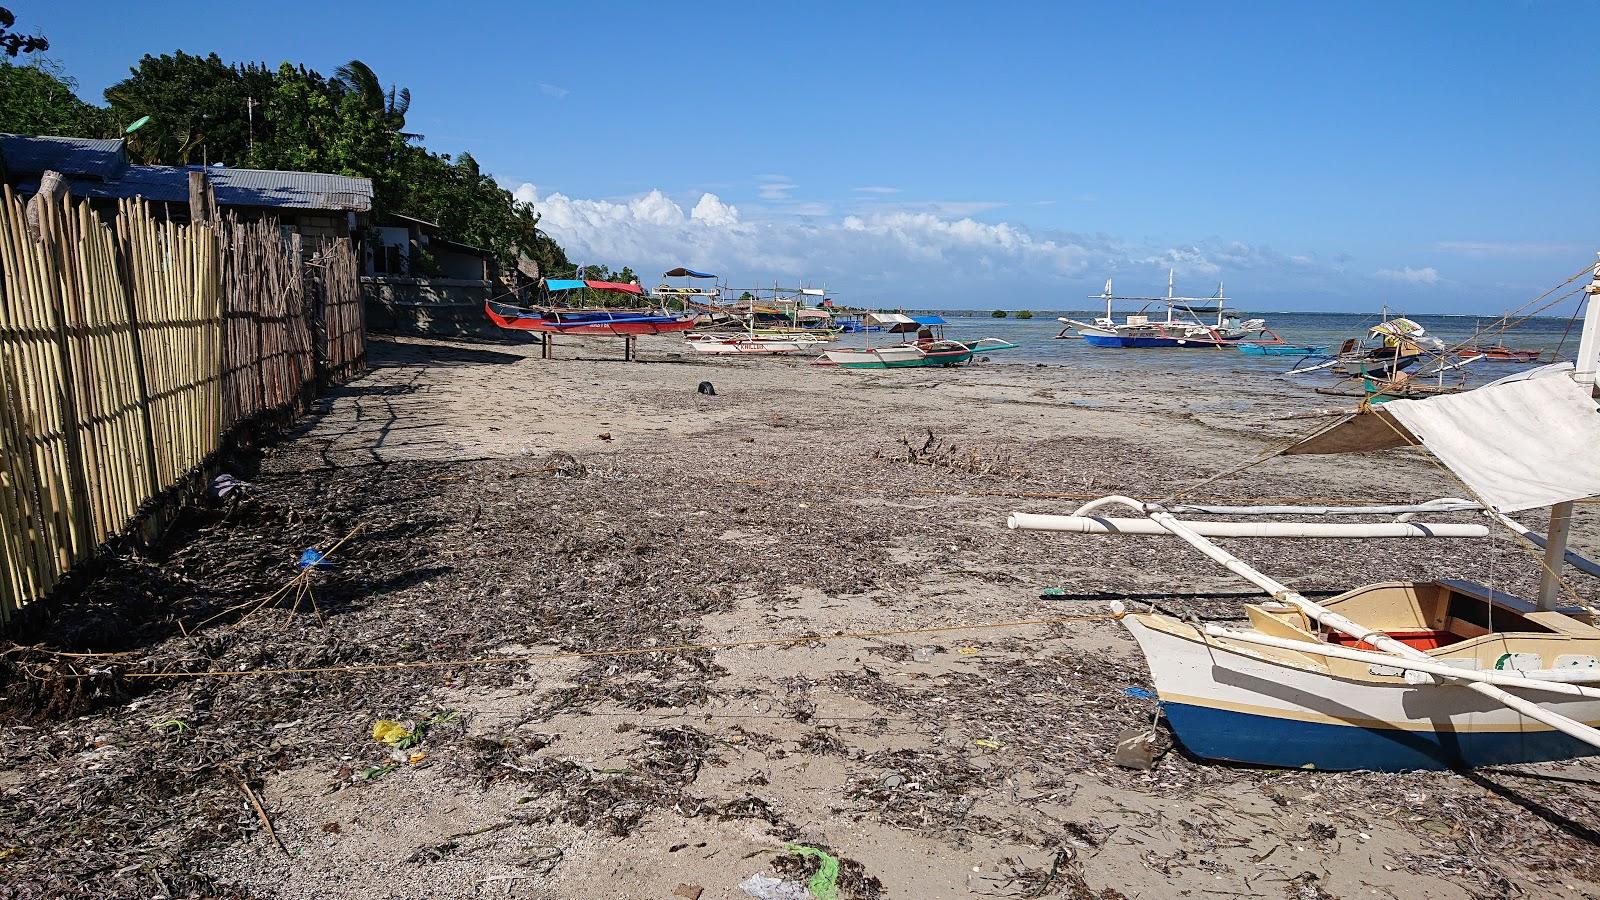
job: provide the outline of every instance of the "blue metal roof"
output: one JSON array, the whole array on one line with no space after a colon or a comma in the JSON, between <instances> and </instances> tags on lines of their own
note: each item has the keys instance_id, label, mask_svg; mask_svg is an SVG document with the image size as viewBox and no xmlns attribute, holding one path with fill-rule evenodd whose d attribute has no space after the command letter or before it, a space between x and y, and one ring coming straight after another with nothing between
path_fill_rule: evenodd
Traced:
<instances>
[{"instance_id":1,"label":"blue metal roof","mask_svg":"<svg viewBox=\"0 0 1600 900\"><path fill-rule=\"evenodd\" d=\"M0 134L0 149L8 170L13 173L41 173L47 170L54 170L70 177L87 177L105 180L116 176L127 163L122 139L96 139L65 137Z\"/></svg>"},{"instance_id":2,"label":"blue metal roof","mask_svg":"<svg viewBox=\"0 0 1600 900\"><path fill-rule=\"evenodd\" d=\"M205 170L212 181L219 206L240 206L368 212L372 205L372 182L366 178L316 173L212 167L179 167L128 165L115 180L103 181L70 180L70 189L74 196L110 199L144 198L152 201L188 202L188 172ZM24 193L37 189L37 178L17 185Z\"/></svg>"},{"instance_id":3,"label":"blue metal roof","mask_svg":"<svg viewBox=\"0 0 1600 900\"><path fill-rule=\"evenodd\" d=\"M909 317L916 323L922 325L944 325L948 323L941 316L935 315L919 315Z\"/></svg>"}]
</instances>

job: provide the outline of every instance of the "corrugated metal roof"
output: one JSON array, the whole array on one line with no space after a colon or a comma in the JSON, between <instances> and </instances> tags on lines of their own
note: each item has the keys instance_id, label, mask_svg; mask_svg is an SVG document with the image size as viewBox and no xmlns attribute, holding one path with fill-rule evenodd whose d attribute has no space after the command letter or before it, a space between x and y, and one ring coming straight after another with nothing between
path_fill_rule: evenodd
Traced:
<instances>
[{"instance_id":1,"label":"corrugated metal roof","mask_svg":"<svg viewBox=\"0 0 1600 900\"><path fill-rule=\"evenodd\" d=\"M87 177L105 180L115 177L126 164L122 140L0 134L0 151L10 172L41 173L47 170L58 171L70 177Z\"/></svg>"},{"instance_id":2,"label":"corrugated metal roof","mask_svg":"<svg viewBox=\"0 0 1600 900\"><path fill-rule=\"evenodd\" d=\"M372 209L372 182L366 178L316 173L210 167L204 169L211 178L219 205L350 211L362 212ZM140 197L154 201L188 202L188 173L202 168L129 165L115 181L102 182L73 180L69 186L75 196L114 199ZM18 186L26 192L38 188L35 180Z\"/></svg>"}]
</instances>

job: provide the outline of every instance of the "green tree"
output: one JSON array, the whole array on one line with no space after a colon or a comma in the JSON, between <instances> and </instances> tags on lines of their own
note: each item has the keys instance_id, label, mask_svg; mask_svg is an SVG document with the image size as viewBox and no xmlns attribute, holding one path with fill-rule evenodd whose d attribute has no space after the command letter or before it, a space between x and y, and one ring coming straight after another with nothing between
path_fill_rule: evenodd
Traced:
<instances>
[{"instance_id":1,"label":"green tree","mask_svg":"<svg viewBox=\"0 0 1600 900\"><path fill-rule=\"evenodd\" d=\"M1033 318L1033 313L1028 310L1023 310L1016 313L1016 318L1021 319L1029 319Z\"/></svg>"},{"instance_id":2,"label":"green tree","mask_svg":"<svg viewBox=\"0 0 1600 900\"><path fill-rule=\"evenodd\" d=\"M36 59L24 66L0 61L0 132L81 137L108 137L116 134L117 128L109 111L84 102L73 93L76 85L59 66L45 59Z\"/></svg>"},{"instance_id":3,"label":"green tree","mask_svg":"<svg viewBox=\"0 0 1600 900\"><path fill-rule=\"evenodd\" d=\"M991 313L991 317L998 319L1007 317L1007 312L1003 310L995 310Z\"/></svg>"}]
</instances>

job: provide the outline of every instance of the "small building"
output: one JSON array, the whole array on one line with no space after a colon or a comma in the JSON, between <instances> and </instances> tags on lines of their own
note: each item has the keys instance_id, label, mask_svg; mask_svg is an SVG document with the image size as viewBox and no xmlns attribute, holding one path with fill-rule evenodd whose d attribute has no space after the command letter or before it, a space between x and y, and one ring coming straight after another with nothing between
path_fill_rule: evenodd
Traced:
<instances>
[{"instance_id":1,"label":"small building","mask_svg":"<svg viewBox=\"0 0 1600 900\"><path fill-rule=\"evenodd\" d=\"M490 251L445 238L437 224L409 216L391 213L381 216L370 232L365 255L365 275L370 276L441 278L458 281L489 282L495 277L497 267Z\"/></svg>"},{"instance_id":2,"label":"small building","mask_svg":"<svg viewBox=\"0 0 1600 900\"><path fill-rule=\"evenodd\" d=\"M248 219L271 212L284 227L310 238L359 237L369 223L374 195L371 179L321 173L233 168L221 166L156 166L129 163L125 140L0 134L0 177L22 195L34 194L44 171L61 172L73 196L108 201L141 197L150 202L165 203L171 219L183 221L189 217L189 174L203 171L212 185L218 206Z\"/></svg>"}]
</instances>

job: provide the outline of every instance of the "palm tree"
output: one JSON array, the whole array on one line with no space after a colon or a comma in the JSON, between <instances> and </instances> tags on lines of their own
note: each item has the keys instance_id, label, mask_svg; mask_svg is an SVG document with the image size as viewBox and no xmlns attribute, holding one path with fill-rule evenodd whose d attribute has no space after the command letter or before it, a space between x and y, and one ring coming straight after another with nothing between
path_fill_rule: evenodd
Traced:
<instances>
[{"instance_id":1,"label":"palm tree","mask_svg":"<svg viewBox=\"0 0 1600 900\"><path fill-rule=\"evenodd\" d=\"M411 102L409 89L392 86L385 92L375 72L361 60L352 60L336 69L332 83L342 93L358 97L363 105L376 117L380 118L393 131L408 137L420 137L404 133L405 117Z\"/></svg>"}]
</instances>

